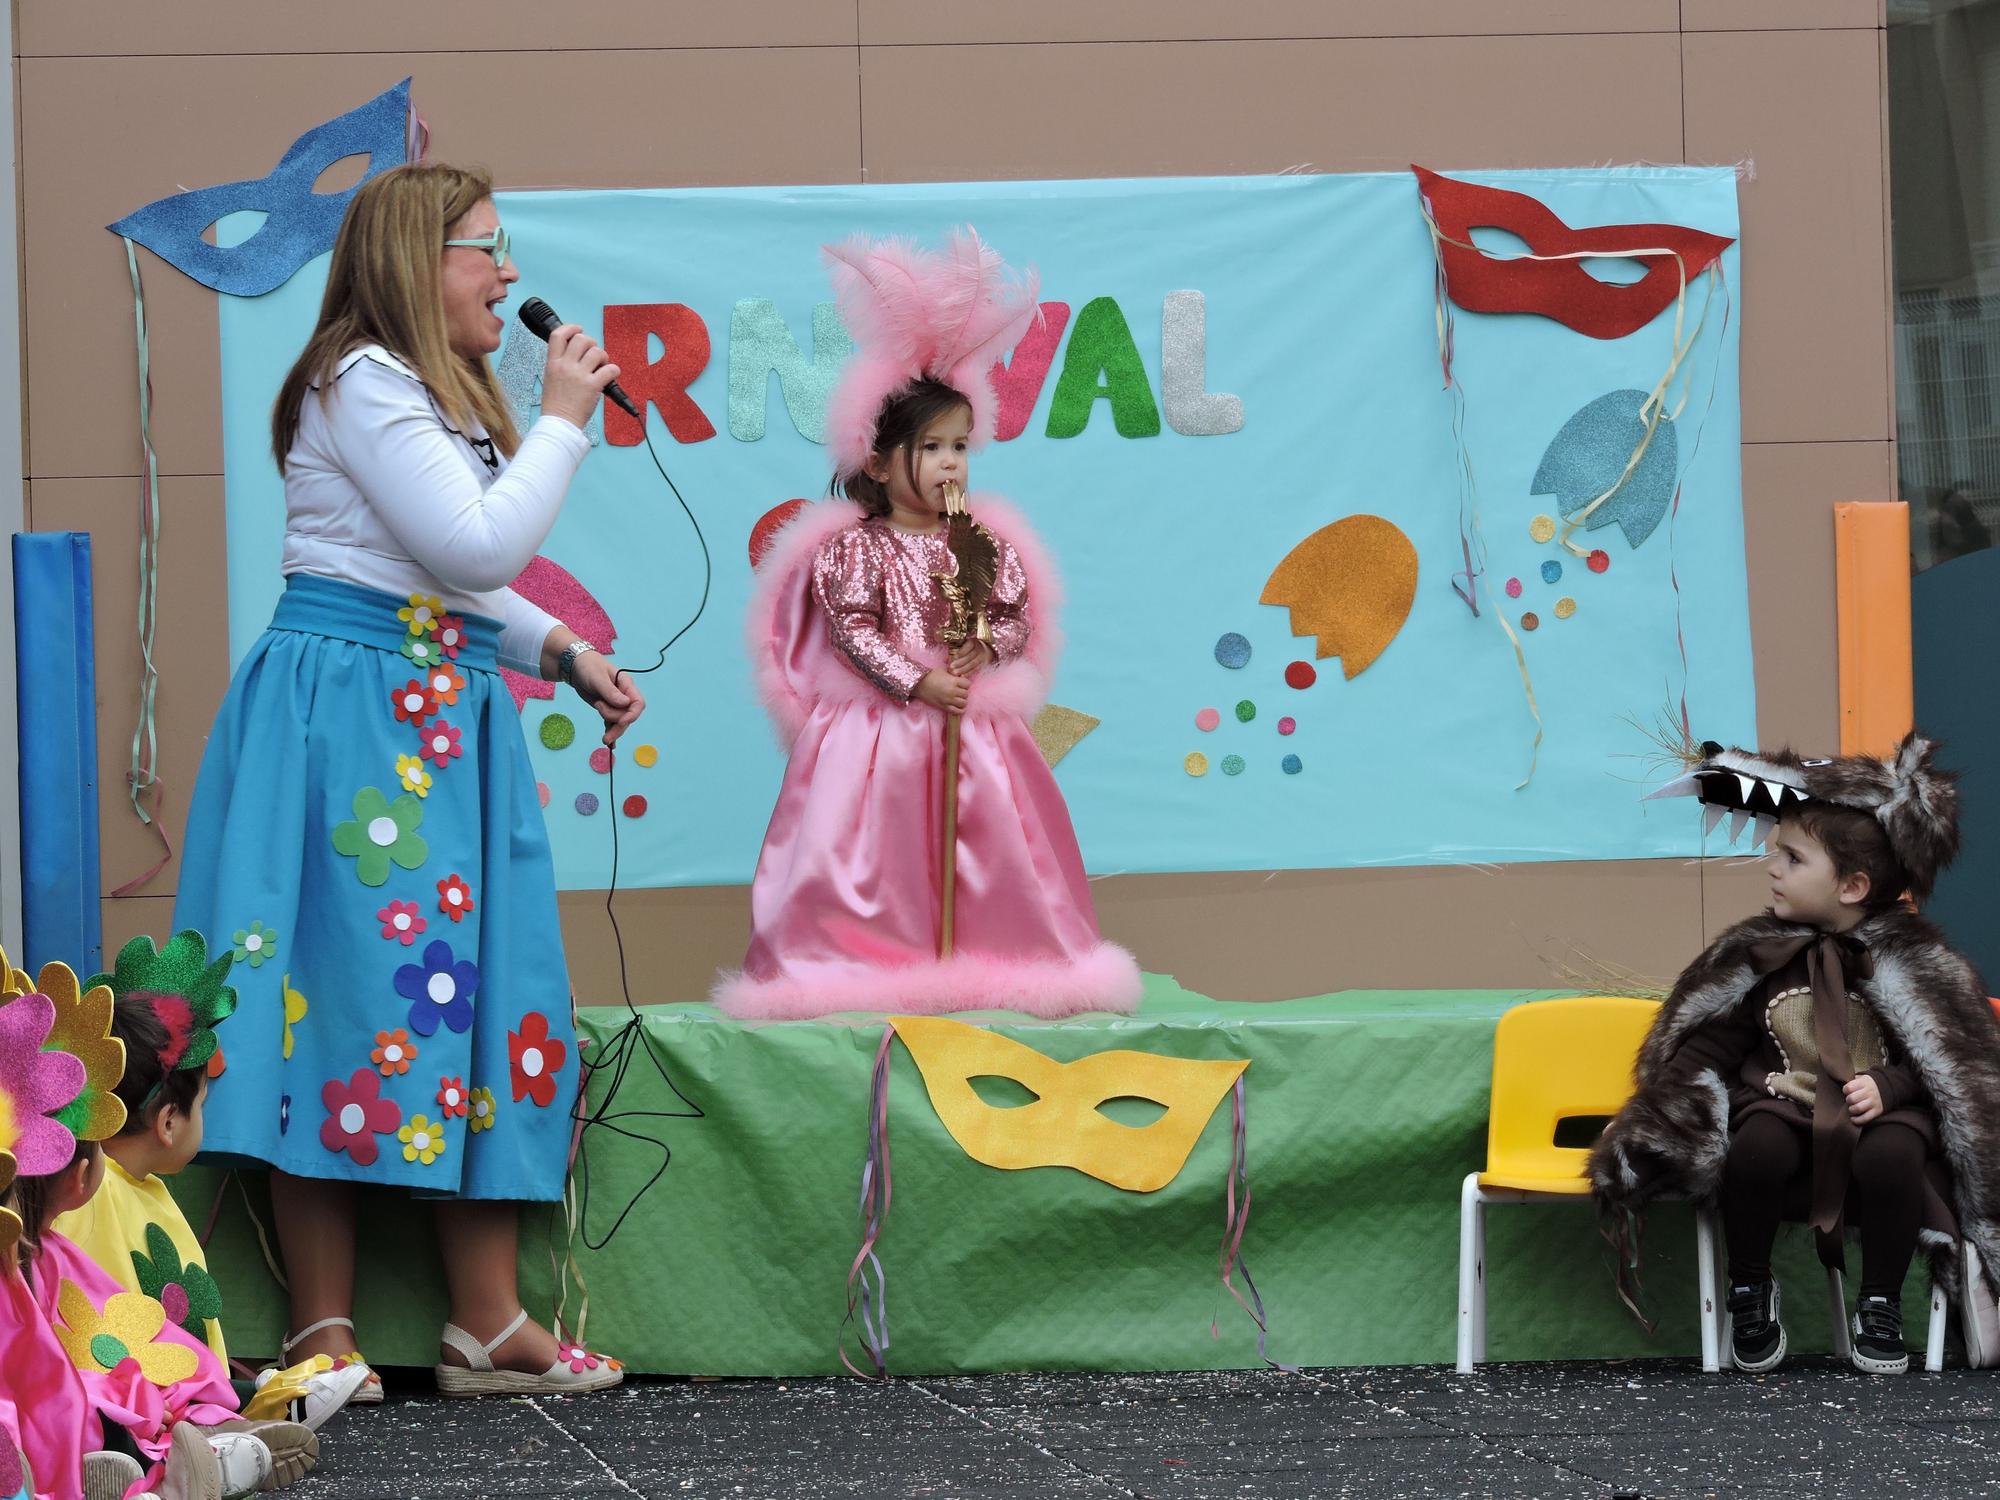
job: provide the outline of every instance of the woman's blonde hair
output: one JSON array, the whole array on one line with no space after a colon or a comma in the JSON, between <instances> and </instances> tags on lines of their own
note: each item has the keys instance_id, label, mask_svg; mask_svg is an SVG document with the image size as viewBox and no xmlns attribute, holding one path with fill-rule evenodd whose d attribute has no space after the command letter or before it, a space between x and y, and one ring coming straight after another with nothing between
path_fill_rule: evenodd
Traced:
<instances>
[{"instance_id":1,"label":"woman's blonde hair","mask_svg":"<svg viewBox=\"0 0 2000 1500\"><path fill-rule=\"evenodd\" d=\"M509 405L486 359L455 354L448 342L438 267L449 229L493 193L489 174L435 163L394 167L363 184L350 203L334 244L326 288L315 332L282 383L271 418L273 449L281 474L298 429L303 401L315 382L325 402L333 369L343 356L364 345L379 343L417 371L449 423L461 428L478 421L499 451L511 457L520 440Z\"/></svg>"}]
</instances>

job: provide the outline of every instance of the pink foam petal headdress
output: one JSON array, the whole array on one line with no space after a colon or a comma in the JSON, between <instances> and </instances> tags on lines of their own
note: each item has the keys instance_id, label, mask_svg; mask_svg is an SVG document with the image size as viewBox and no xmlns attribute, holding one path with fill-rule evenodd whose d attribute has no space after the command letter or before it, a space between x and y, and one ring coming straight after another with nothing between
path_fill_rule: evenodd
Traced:
<instances>
[{"instance_id":1,"label":"pink foam petal headdress","mask_svg":"<svg viewBox=\"0 0 2000 1500\"><path fill-rule=\"evenodd\" d=\"M872 452L883 402L904 386L922 377L941 381L965 395L974 412L969 444L977 448L994 434L998 401L991 379L992 368L1012 349L1038 316L1038 278L1032 270L1017 278L970 227L952 231L940 253L894 238L871 241L862 235L824 248L842 317L857 347L828 401L826 432L837 474L850 475L862 471Z\"/></svg>"}]
</instances>

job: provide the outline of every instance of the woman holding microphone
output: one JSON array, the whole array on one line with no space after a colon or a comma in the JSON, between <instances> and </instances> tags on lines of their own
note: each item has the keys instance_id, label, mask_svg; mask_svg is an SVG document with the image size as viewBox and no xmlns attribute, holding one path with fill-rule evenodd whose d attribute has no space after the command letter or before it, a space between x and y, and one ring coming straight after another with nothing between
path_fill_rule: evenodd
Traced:
<instances>
[{"instance_id":1,"label":"woman holding microphone","mask_svg":"<svg viewBox=\"0 0 2000 1500\"><path fill-rule=\"evenodd\" d=\"M588 1390L616 1383L619 1369L526 1319L516 1285L517 1203L562 1197L579 1067L549 845L521 728L498 666L565 681L602 719L608 745L641 714L644 699L588 643L507 587L544 541L589 445L582 429L617 369L580 328L561 326L549 339L540 419L520 435L490 366L515 268L485 174L428 163L391 169L357 191L337 237L316 330L284 382L273 412L274 452L286 483L285 590L270 626L238 668L207 746L190 816L174 919L230 951L238 1012L222 1034L227 1066L207 1094L204 1157L271 1169L271 1198L292 1301L287 1363L322 1353L359 1360L353 1323L355 1184L390 1185L431 1200L451 1305L435 1375L446 1394Z\"/></svg>"}]
</instances>

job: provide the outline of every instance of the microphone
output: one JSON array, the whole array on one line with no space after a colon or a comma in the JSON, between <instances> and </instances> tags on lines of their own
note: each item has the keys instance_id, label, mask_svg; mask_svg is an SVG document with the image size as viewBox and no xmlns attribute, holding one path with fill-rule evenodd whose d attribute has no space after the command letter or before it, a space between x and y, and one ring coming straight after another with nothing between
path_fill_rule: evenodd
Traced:
<instances>
[{"instance_id":1,"label":"microphone","mask_svg":"<svg viewBox=\"0 0 2000 1500\"><path fill-rule=\"evenodd\" d=\"M546 342L561 323L561 319L546 302L539 298L529 298L519 309L519 321L536 337ZM603 395L634 417L643 419L641 411L617 382L613 381L604 388Z\"/></svg>"}]
</instances>

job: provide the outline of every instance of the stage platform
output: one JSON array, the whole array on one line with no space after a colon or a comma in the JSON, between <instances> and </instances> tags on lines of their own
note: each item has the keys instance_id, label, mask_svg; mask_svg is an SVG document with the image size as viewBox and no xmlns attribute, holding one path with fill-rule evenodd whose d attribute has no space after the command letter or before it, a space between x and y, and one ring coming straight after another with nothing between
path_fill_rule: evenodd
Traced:
<instances>
[{"instance_id":1,"label":"stage platform","mask_svg":"<svg viewBox=\"0 0 2000 1500\"><path fill-rule=\"evenodd\" d=\"M1505 1009L1551 991L1351 991L1270 1004L1216 1002L1151 975L1138 1013L1043 1024L991 1013L970 1017L1061 1062L1113 1048L1201 1059L1246 1059L1247 1163L1254 1204L1241 1249L1269 1313L1271 1357L1308 1366L1450 1363L1454 1350L1459 1181L1483 1162L1493 1025ZM884 1026L879 1016L746 1026L699 1004L643 1008L644 1038L688 1103L676 1098L644 1055L634 1055L610 1123L587 1131L589 1237L597 1242L660 1164L662 1152L611 1127L664 1140L673 1159L601 1251L575 1246L589 1292L587 1338L642 1373L789 1376L835 1373L847 1273L857 1248L870 1076ZM908 1050L892 1046L888 1109L894 1197L878 1252L888 1276L891 1373L1244 1368L1259 1365L1254 1329L1217 1274L1232 1123L1228 1097L1214 1110L1179 1175L1155 1193L1129 1193L1062 1166L1003 1171L973 1162L942 1125ZM1489 1223L1489 1359L1504 1361L1697 1353L1692 1221L1684 1206L1658 1209L1646 1234L1644 1282L1660 1331L1648 1338L1618 1303L1589 1206L1495 1207ZM398 1195L365 1195L357 1308L362 1348L379 1364L432 1364L445 1304L426 1216ZM233 1183L208 1246L232 1354L275 1354L285 1308ZM1780 1245L1794 1349L1827 1348L1820 1275L1803 1238ZM521 1267L530 1308L547 1309L561 1211L535 1206L524 1214ZM198 1231L216 1202L221 1174L193 1167L176 1187ZM632 1018L624 1009L588 1008L580 1025L598 1057ZM268 1225L263 1183L249 1178L246 1194Z\"/></svg>"}]
</instances>

